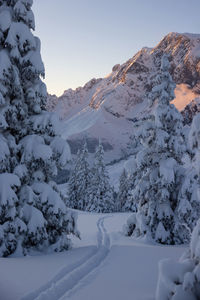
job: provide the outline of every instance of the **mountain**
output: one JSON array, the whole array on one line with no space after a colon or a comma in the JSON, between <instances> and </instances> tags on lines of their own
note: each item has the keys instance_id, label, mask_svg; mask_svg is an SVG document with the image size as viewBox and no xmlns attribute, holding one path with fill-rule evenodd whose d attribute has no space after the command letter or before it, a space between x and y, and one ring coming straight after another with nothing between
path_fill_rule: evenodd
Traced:
<instances>
[{"instance_id":1,"label":"mountain","mask_svg":"<svg viewBox=\"0 0 200 300\"><path fill-rule=\"evenodd\" d=\"M191 125L192 121L194 116L200 112L200 97L199 97L197 98L196 98L189 103L184 109L184 110L181 111L184 121L184 125Z\"/></svg>"},{"instance_id":2,"label":"mountain","mask_svg":"<svg viewBox=\"0 0 200 300\"><path fill-rule=\"evenodd\" d=\"M70 142L72 153L76 153L85 138L87 140L90 152L93 153L99 137L104 144L107 162L118 158L126 152L128 142L132 133L133 123L134 118L139 118L151 112L146 97L147 93L151 90L151 79L158 71L160 67L160 57L165 53L170 54L171 66L171 74L177 85L175 92L176 97L173 102L180 111L194 99L200 95L200 35L186 33L182 34L176 33L170 33L162 39L158 45L153 48L143 48L130 59L122 65L116 64L109 75L104 78L97 79L93 79L84 86L80 87L75 90L69 89L64 92L62 96L56 99L56 96L49 96L47 109L56 111L63 120L63 136Z\"/></svg>"}]
</instances>

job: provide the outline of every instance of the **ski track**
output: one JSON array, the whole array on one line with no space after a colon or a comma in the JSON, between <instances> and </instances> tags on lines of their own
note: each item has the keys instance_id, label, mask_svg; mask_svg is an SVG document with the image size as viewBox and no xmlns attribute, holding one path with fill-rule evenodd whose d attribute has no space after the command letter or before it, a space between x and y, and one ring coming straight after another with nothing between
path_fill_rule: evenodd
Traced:
<instances>
[{"instance_id":1,"label":"ski track","mask_svg":"<svg viewBox=\"0 0 200 300\"><path fill-rule=\"evenodd\" d=\"M102 217L98 219L97 226L98 231L97 234L97 245L91 253L77 262L64 268L51 280L37 290L23 297L22 300L63 300L68 298L83 286L87 283L87 278L104 260L107 256L110 250L110 238L104 226L104 219L109 217Z\"/></svg>"}]
</instances>

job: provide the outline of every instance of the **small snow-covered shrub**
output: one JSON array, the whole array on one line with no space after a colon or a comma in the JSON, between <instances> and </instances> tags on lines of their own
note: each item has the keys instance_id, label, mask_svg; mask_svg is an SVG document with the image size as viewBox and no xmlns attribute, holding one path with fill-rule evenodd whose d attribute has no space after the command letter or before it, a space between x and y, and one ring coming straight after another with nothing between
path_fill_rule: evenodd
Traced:
<instances>
[{"instance_id":1,"label":"small snow-covered shrub","mask_svg":"<svg viewBox=\"0 0 200 300\"><path fill-rule=\"evenodd\" d=\"M185 254L180 260L179 262L175 262L169 259L164 260L159 263L159 275L156 293L156 300L167 300L171 299L176 300L194 300L200 299L200 219L193 231L190 244L189 249Z\"/></svg>"},{"instance_id":2,"label":"small snow-covered shrub","mask_svg":"<svg viewBox=\"0 0 200 300\"><path fill-rule=\"evenodd\" d=\"M123 232L126 236L130 236L132 235L136 225L136 214L134 213L127 219L127 223L123 226Z\"/></svg>"},{"instance_id":3,"label":"small snow-covered shrub","mask_svg":"<svg viewBox=\"0 0 200 300\"><path fill-rule=\"evenodd\" d=\"M149 240L151 241L152 239L151 235L149 232L148 227L145 222L143 214L142 214L139 212L135 213L134 213L127 219L127 223L124 225L123 230L124 234L127 236L132 236L136 237L136 238L141 236L146 235Z\"/></svg>"}]
</instances>

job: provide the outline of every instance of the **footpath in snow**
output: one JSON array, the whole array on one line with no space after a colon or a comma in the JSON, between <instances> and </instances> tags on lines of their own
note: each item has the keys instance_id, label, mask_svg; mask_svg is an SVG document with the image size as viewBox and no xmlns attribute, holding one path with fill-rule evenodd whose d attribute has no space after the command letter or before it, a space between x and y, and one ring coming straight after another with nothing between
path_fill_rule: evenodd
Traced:
<instances>
[{"instance_id":1,"label":"footpath in snow","mask_svg":"<svg viewBox=\"0 0 200 300\"><path fill-rule=\"evenodd\" d=\"M68 252L39 256L34 256L22 258L0 258L0 288L1 294L0 299L5 300L31 300L35 299L40 300L55 300L59 299L84 300L130 300L154 299L158 272L158 263L160 259L167 258L177 259L184 251L185 247L169 246L150 245L142 241L135 240L132 238L124 237L121 232L126 220L130 214L125 213L111 214L103 214L81 213L80 211L78 221L79 229L81 233L82 240L73 239L74 248Z\"/></svg>"}]
</instances>

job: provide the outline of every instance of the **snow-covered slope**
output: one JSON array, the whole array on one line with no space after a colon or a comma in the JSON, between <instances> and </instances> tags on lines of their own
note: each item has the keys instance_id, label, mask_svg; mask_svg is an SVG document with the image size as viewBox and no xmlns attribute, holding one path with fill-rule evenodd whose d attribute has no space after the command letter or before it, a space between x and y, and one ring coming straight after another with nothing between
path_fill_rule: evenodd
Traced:
<instances>
[{"instance_id":1,"label":"snow-covered slope","mask_svg":"<svg viewBox=\"0 0 200 300\"><path fill-rule=\"evenodd\" d=\"M74 249L61 253L49 254L41 256L29 256L21 258L0 258L0 299L5 300L63 300L67 299L76 300L100 300L104 299L109 300L136 300L155 299L155 295L158 273L158 263L161 259L168 258L176 260L181 256L186 247L152 245L154 244L147 244L145 240L137 240L130 237L126 237L122 235L122 228L131 213L103 214L99 214L78 212L78 226L81 232L81 240L74 239Z\"/></svg>"},{"instance_id":2,"label":"snow-covered slope","mask_svg":"<svg viewBox=\"0 0 200 300\"><path fill-rule=\"evenodd\" d=\"M135 117L139 118L150 112L146 99L146 95L151 89L151 79L156 74L160 67L160 58L164 52L171 55L171 73L177 85L175 93L176 97L174 103L180 111L189 103L200 94L200 35L194 34L187 34L171 33L164 37L161 41L155 48L144 48L122 65L117 64L113 68L111 74L102 79L93 79L83 87L80 87L75 90L70 89L64 92L62 96L57 99L56 111L64 121L63 136L69 140L72 144L87 138L93 139L94 143L97 143L99 137L104 142L110 145L108 150L112 150L112 159L120 157L126 149L129 138L132 132L132 121ZM111 156L107 150L107 159L111 161ZM49 97L49 102L48 107L52 107L51 97ZM55 104L55 95L52 100Z\"/></svg>"}]
</instances>

